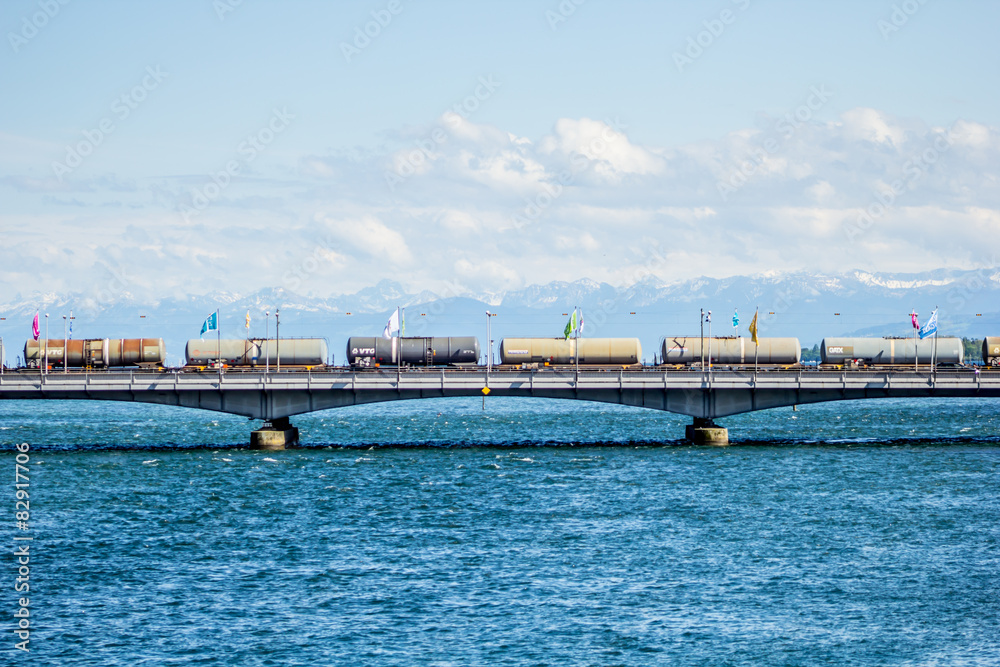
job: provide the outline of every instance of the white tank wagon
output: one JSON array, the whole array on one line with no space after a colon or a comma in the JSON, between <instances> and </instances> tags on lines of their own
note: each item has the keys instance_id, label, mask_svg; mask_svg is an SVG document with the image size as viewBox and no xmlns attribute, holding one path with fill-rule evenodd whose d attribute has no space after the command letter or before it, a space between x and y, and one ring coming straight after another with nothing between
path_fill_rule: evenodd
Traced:
<instances>
[{"instance_id":1,"label":"white tank wagon","mask_svg":"<svg viewBox=\"0 0 1000 667\"><path fill-rule=\"evenodd\" d=\"M961 339L954 337L939 337L936 341L936 354L934 337L914 341L912 338L865 338L840 337L836 338L825 338L821 343L821 363L825 365L841 365L856 360L867 365L903 365L926 364L961 365L964 359L964 347Z\"/></svg>"},{"instance_id":2,"label":"white tank wagon","mask_svg":"<svg viewBox=\"0 0 1000 667\"><path fill-rule=\"evenodd\" d=\"M704 359L707 365L711 353L711 363L725 365L752 365L756 362L761 365L794 365L799 363L801 358L801 346L798 338L758 338L758 345L751 338L735 337L721 337L705 338L688 336L690 337L665 337L661 344L661 364L689 365L699 363Z\"/></svg>"},{"instance_id":3,"label":"white tank wagon","mask_svg":"<svg viewBox=\"0 0 1000 667\"><path fill-rule=\"evenodd\" d=\"M632 365L640 363L642 353L641 344L638 338L583 338L579 339L553 338L504 338L500 344L500 364L511 365L542 363L554 365L571 365L577 362L577 346L579 346L579 364L584 365Z\"/></svg>"},{"instance_id":4,"label":"white tank wagon","mask_svg":"<svg viewBox=\"0 0 1000 667\"><path fill-rule=\"evenodd\" d=\"M328 345L326 339L308 338L252 339L193 339L188 341L185 348L185 357L189 366L207 366L220 361L231 367L258 367L269 366L276 369L279 359L282 366L324 366L328 361Z\"/></svg>"},{"instance_id":5,"label":"white tank wagon","mask_svg":"<svg viewBox=\"0 0 1000 667\"><path fill-rule=\"evenodd\" d=\"M418 366L463 365L474 365L478 363L480 354L480 346L477 338L472 336L460 336L456 337L349 337L346 351L348 364L355 367L368 368L377 365L396 366L400 364Z\"/></svg>"},{"instance_id":6,"label":"white tank wagon","mask_svg":"<svg viewBox=\"0 0 1000 667\"><path fill-rule=\"evenodd\" d=\"M982 355L983 361L986 366L1000 366L1000 337L985 337L983 343L983 348Z\"/></svg>"},{"instance_id":7,"label":"white tank wagon","mask_svg":"<svg viewBox=\"0 0 1000 667\"><path fill-rule=\"evenodd\" d=\"M69 368L103 368L133 366L148 367L164 365L166 355L163 338L117 339L104 339L71 340L57 339L26 341L24 351L25 364L29 367L38 368L46 362L53 368L65 366Z\"/></svg>"}]
</instances>

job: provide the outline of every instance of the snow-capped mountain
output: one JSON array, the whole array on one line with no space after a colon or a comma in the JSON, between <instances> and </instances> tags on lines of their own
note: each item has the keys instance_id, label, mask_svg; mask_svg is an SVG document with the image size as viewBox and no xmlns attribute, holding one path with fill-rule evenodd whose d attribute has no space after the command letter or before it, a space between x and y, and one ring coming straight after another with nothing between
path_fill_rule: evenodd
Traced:
<instances>
[{"instance_id":1,"label":"snow-capped mountain","mask_svg":"<svg viewBox=\"0 0 1000 667\"><path fill-rule=\"evenodd\" d=\"M223 337L273 336L279 310L281 335L326 337L338 359L349 335L379 336L388 316L397 306L405 309L406 335L476 335L485 340L485 310L498 314L491 324L495 342L506 336L559 336L573 307L584 309L584 336L637 336L642 340L645 357L651 358L662 335L698 335L701 310L712 310L712 335L743 334L757 308L761 336L798 336L803 346L811 346L827 335L909 335L909 314L914 308L922 320L938 307L941 335L1000 335L1000 271L994 267L980 270L937 270L916 274L889 274L855 271L835 275L766 273L720 279L700 277L664 285L652 276L630 285L618 286L586 280L529 286L522 289L476 294L454 284L442 290L409 291L399 282L384 280L354 293L325 298L309 297L275 287L247 294L218 292L145 302L125 292L102 303L76 295L18 295L0 307L0 333L7 347L8 362L13 361L30 333L30 322L36 310L49 314L49 337L63 337L64 316L73 310L74 337L164 337L171 365L181 363L185 341L198 336L204 318L219 308ZM248 310L252 319L249 333L245 326ZM731 326L737 312L740 327Z\"/></svg>"}]
</instances>

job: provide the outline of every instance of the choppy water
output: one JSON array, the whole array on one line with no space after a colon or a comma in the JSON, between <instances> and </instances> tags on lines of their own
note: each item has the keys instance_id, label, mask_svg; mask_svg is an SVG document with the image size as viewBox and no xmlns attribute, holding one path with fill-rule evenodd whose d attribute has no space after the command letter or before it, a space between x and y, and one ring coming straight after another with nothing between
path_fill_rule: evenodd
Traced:
<instances>
[{"instance_id":1,"label":"choppy water","mask_svg":"<svg viewBox=\"0 0 1000 667\"><path fill-rule=\"evenodd\" d=\"M687 419L649 411L573 402L503 399L481 401L449 399L351 408L295 418L307 448L279 453L243 450L253 423L222 415L155 406L46 402L0 402L0 463L13 478L14 443L29 442L32 515L28 533L13 530L13 487L7 484L7 551L15 535L31 535L31 654L15 652L11 612L2 623L0 661L66 665L295 664L530 664L1000 665L1000 402L992 400L870 401L778 410L722 420L736 446L721 449L688 447L680 442ZM6 610L16 609L16 566L9 557L0 568Z\"/></svg>"}]
</instances>

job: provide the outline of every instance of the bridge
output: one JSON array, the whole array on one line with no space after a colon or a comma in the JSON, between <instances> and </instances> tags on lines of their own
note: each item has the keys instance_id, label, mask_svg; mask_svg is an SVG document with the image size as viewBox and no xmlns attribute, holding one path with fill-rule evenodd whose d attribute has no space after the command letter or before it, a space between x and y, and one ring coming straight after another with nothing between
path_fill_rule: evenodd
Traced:
<instances>
[{"instance_id":1,"label":"bridge","mask_svg":"<svg viewBox=\"0 0 1000 667\"><path fill-rule=\"evenodd\" d=\"M289 417L320 410L388 401L446 397L493 396L558 398L612 403L685 414L694 418L686 437L698 443L727 444L728 432L713 420L751 411L828 401L898 397L1000 397L1000 371L985 370L981 373L968 368L909 370L824 370L807 368L790 370L701 370L649 368L638 370L501 370L479 367L472 369L419 368L368 370L332 369L271 372L249 371L116 370L84 372L22 370L0 374L0 399L110 400L151 403L225 412L265 421L264 427L251 434L251 446L281 448L297 440L297 431L289 423Z\"/></svg>"}]
</instances>

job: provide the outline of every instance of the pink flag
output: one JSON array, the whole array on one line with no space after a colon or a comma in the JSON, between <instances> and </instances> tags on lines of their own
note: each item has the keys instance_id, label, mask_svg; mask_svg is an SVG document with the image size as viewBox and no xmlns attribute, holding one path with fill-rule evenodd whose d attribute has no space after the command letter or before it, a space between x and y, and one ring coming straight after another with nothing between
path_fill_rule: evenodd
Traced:
<instances>
[{"instance_id":1,"label":"pink flag","mask_svg":"<svg viewBox=\"0 0 1000 667\"><path fill-rule=\"evenodd\" d=\"M32 323L32 332L33 338L36 342L39 338L40 333L39 322L39 314L37 310Z\"/></svg>"},{"instance_id":2,"label":"pink flag","mask_svg":"<svg viewBox=\"0 0 1000 667\"><path fill-rule=\"evenodd\" d=\"M920 326L917 319L917 313L914 312L916 311L911 311L911 322L914 329L918 329L921 327Z\"/></svg>"}]
</instances>

